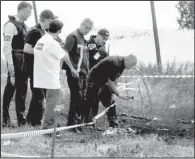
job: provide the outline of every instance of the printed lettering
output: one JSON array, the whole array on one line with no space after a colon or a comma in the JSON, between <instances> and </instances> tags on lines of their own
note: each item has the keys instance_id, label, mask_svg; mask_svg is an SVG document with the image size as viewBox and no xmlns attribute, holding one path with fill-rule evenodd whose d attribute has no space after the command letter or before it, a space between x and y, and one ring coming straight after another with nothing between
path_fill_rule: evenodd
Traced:
<instances>
[{"instance_id":1,"label":"printed lettering","mask_svg":"<svg viewBox=\"0 0 195 159\"><path fill-rule=\"evenodd\" d=\"M95 48L96 48L96 44L89 44L88 46L89 50L91 50Z\"/></svg>"},{"instance_id":2,"label":"printed lettering","mask_svg":"<svg viewBox=\"0 0 195 159\"><path fill-rule=\"evenodd\" d=\"M39 50L41 51L43 48L44 47L40 47L38 46L34 49Z\"/></svg>"},{"instance_id":3,"label":"printed lettering","mask_svg":"<svg viewBox=\"0 0 195 159\"><path fill-rule=\"evenodd\" d=\"M43 48L44 44L45 43L38 43L37 46L42 46Z\"/></svg>"},{"instance_id":4,"label":"printed lettering","mask_svg":"<svg viewBox=\"0 0 195 159\"><path fill-rule=\"evenodd\" d=\"M6 42L10 42L11 44L12 40L12 35L6 34L4 36L4 41Z\"/></svg>"}]
</instances>

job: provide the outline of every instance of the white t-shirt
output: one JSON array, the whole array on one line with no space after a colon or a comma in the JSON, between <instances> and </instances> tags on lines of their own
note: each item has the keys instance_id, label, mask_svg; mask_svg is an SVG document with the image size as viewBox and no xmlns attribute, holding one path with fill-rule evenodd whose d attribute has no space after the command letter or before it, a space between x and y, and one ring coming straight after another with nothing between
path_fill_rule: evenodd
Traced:
<instances>
[{"instance_id":1,"label":"white t-shirt","mask_svg":"<svg viewBox=\"0 0 195 159\"><path fill-rule=\"evenodd\" d=\"M47 33L41 38L40 38L34 48L34 82L33 84L35 88L55 89L59 89L61 88L60 83L60 69L61 59L68 54L63 50L59 44L52 36Z\"/></svg>"}]
</instances>

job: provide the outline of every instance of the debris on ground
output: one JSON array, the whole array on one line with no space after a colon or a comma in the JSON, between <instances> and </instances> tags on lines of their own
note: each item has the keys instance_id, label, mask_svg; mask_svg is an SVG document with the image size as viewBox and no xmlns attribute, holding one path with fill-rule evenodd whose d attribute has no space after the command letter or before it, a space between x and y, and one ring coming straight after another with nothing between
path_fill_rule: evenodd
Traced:
<instances>
[{"instance_id":1,"label":"debris on ground","mask_svg":"<svg viewBox=\"0 0 195 159\"><path fill-rule=\"evenodd\" d=\"M6 140L8 141L4 141L2 144L2 146L9 146L14 144L14 141Z\"/></svg>"},{"instance_id":2,"label":"debris on ground","mask_svg":"<svg viewBox=\"0 0 195 159\"><path fill-rule=\"evenodd\" d=\"M125 128L111 128L110 126L110 128L102 133L103 136L114 136L118 134L130 134L128 133L132 134L135 134L136 132L136 131L129 127L124 129Z\"/></svg>"}]
</instances>

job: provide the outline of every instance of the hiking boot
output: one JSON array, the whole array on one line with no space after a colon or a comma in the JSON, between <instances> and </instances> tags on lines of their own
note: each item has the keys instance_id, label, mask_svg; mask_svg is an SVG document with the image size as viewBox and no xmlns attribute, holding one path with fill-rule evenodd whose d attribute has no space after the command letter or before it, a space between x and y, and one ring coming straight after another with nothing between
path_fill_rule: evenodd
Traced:
<instances>
[{"instance_id":1,"label":"hiking boot","mask_svg":"<svg viewBox=\"0 0 195 159\"><path fill-rule=\"evenodd\" d=\"M27 122L26 117L24 115L20 114L18 118L18 125L19 127L26 124Z\"/></svg>"},{"instance_id":2,"label":"hiking boot","mask_svg":"<svg viewBox=\"0 0 195 159\"><path fill-rule=\"evenodd\" d=\"M116 128L118 128L118 124L119 125L117 121L115 120L111 120L109 123L109 127Z\"/></svg>"},{"instance_id":3,"label":"hiking boot","mask_svg":"<svg viewBox=\"0 0 195 159\"><path fill-rule=\"evenodd\" d=\"M36 126L34 127L39 126L41 126L42 122L41 124L41 121L35 121L37 122L28 121L27 119L28 124L32 126Z\"/></svg>"},{"instance_id":4,"label":"hiking boot","mask_svg":"<svg viewBox=\"0 0 195 159\"><path fill-rule=\"evenodd\" d=\"M6 119L3 119L3 125L1 126L6 127L10 127L11 123L10 125L10 118Z\"/></svg>"},{"instance_id":5,"label":"hiking boot","mask_svg":"<svg viewBox=\"0 0 195 159\"><path fill-rule=\"evenodd\" d=\"M71 128L73 129L69 129L70 132L77 133L83 133L83 132L82 128Z\"/></svg>"}]
</instances>

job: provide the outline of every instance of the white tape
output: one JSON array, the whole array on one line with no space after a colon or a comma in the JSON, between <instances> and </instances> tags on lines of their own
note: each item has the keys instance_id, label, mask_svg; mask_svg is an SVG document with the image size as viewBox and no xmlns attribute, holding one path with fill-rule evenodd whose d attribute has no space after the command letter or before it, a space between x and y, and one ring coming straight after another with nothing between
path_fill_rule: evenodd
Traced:
<instances>
[{"instance_id":1,"label":"white tape","mask_svg":"<svg viewBox=\"0 0 195 159\"><path fill-rule=\"evenodd\" d=\"M136 80L128 83L117 83L122 85L118 87L118 91L119 90L126 86L138 81L142 79L140 78Z\"/></svg>"},{"instance_id":2,"label":"white tape","mask_svg":"<svg viewBox=\"0 0 195 159\"><path fill-rule=\"evenodd\" d=\"M28 137L33 136L37 136L50 133L53 133L54 129L55 128L51 128L51 129L40 130L34 131L25 132L13 133L5 134L1 134L1 139L13 138ZM62 127L56 128L56 132L64 130L66 130L78 127L82 127L82 126L95 124L95 121L105 114L108 110L110 108L114 106L114 104L112 104L112 105L108 107L103 111L99 114L95 116L93 120L94 120L93 122L81 124L75 125L64 127Z\"/></svg>"},{"instance_id":3,"label":"white tape","mask_svg":"<svg viewBox=\"0 0 195 159\"><path fill-rule=\"evenodd\" d=\"M36 136L44 134L52 133L54 130L54 128L50 129L49 129L34 131L27 132L13 133L5 134L1 134L1 139L12 138L25 137ZM144 75L146 76L123 76L121 77L140 78L135 81L131 81L133 82L126 83L120 86L118 89L120 89L125 86L128 85L132 84L134 82L138 81L142 78L160 78L158 77L163 78L191 78L193 77L194 79L194 75L181 75L173 76L175 75L171 76L161 76L163 75L159 76L160 75L156 76L148 76ZM94 118L94 122L81 124L75 125L64 127L62 127L56 128L56 132L64 130L66 130L87 125L91 125L94 124L96 120L102 116L107 112L109 108L114 106L114 104L113 104L107 108L102 112L96 116Z\"/></svg>"},{"instance_id":4,"label":"white tape","mask_svg":"<svg viewBox=\"0 0 195 159\"><path fill-rule=\"evenodd\" d=\"M194 75L144 75L142 76L120 76L123 78L194 78Z\"/></svg>"},{"instance_id":5,"label":"white tape","mask_svg":"<svg viewBox=\"0 0 195 159\"><path fill-rule=\"evenodd\" d=\"M116 103L112 104L112 105L108 107L100 113L94 117L94 120L96 120L102 116L107 112L109 108L113 107L115 104Z\"/></svg>"},{"instance_id":6,"label":"white tape","mask_svg":"<svg viewBox=\"0 0 195 159\"><path fill-rule=\"evenodd\" d=\"M40 130L34 131L25 132L13 133L5 134L1 134L1 139L13 138L28 137L33 136L37 136L50 133L53 133L54 129L55 128L51 128L51 129ZM87 125L91 125L95 123L95 121L106 113L110 107L114 106L114 104L113 104L107 108L99 114L98 115L94 117L94 121L93 122L81 124L75 125L64 127L62 127L56 128L56 132L64 130L73 129L71 128L81 127Z\"/></svg>"},{"instance_id":7,"label":"white tape","mask_svg":"<svg viewBox=\"0 0 195 159\"><path fill-rule=\"evenodd\" d=\"M55 128L51 128L51 129L40 130L34 131L25 132L13 133L5 134L1 134L1 139L13 138L28 137L33 136L37 136L45 134L53 133L54 129ZM96 122L90 122L92 123L87 123L75 125L64 127L62 127L56 128L56 132L64 130L72 129L73 128L79 127L87 125L91 125L95 123Z\"/></svg>"},{"instance_id":8,"label":"white tape","mask_svg":"<svg viewBox=\"0 0 195 159\"><path fill-rule=\"evenodd\" d=\"M40 157L44 157L42 156L24 156L13 154L12 154L1 152L1 157L14 157L15 159L15 157L28 158L35 158L38 157L36 158Z\"/></svg>"},{"instance_id":9,"label":"white tape","mask_svg":"<svg viewBox=\"0 0 195 159\"><path fill-rule=\"evenodd\" d=\"M137 91L139 89L133 88L124 88L121 90L132 90Z\"/></svg>"}]
</instances>

